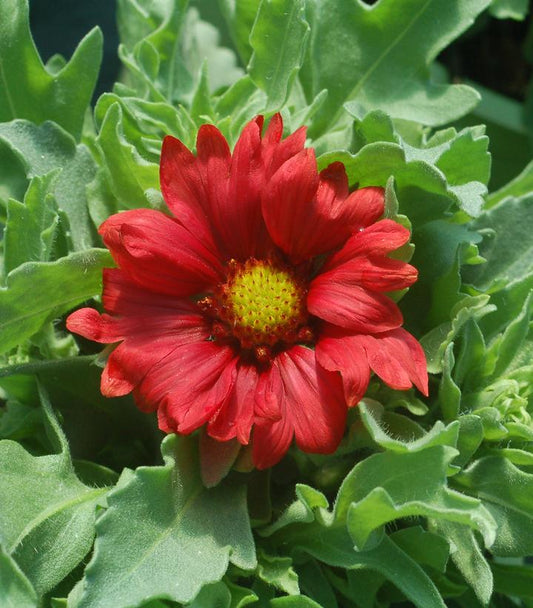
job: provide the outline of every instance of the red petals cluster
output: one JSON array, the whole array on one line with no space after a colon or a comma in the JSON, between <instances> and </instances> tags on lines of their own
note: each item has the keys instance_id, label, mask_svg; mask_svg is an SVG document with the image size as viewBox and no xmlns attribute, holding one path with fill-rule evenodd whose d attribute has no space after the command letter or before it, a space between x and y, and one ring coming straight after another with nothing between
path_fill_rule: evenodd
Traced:
<instances>
[{"instance_id":1,"label":"red petals cluster","mask_svg":"<svg viewBox=\"0 0 533 608\"><path fill-rule=\"evenodd\" d=\"M162 193L172 215L145 208L116 214L103 223L99 231L119 267L104 270L103 315L88 307L71 314L67 323L69 329L97 342L119 343L109 356L100 387L106 396L121 396L133 391L138 406L145 411L157 411L162 430L187 434L204 425L208 434L220 442L236 439L242 444L252 443L254 465L261 469L279 462L294 438L299 448L310 453L334 452L343 435L347 410L363 397L372 371L394 389L408 389L414 384L427 395L426 361L418 341L402 328L401 310L386 294L410 286L417 278L416 268L387 256L409 240L409 230L385 218L383 189L370 187L350 193L343 164L335 163L318 173L314 150L304 147L305 132L303 128L282 140L282 119L276 114L263 135L263 117L258 117L245 127L232 153L223 135L211 124L199 129L196 156L178 140L170 136L164 139L160 172ZM272 309L272 325L246 303L258 293ZM296 287L281 308L276 305L280 295ZM264 275L265 280L254 293L255 277ZM235 307L228 313L228 302Z\"/></svg>"}]
</instances>

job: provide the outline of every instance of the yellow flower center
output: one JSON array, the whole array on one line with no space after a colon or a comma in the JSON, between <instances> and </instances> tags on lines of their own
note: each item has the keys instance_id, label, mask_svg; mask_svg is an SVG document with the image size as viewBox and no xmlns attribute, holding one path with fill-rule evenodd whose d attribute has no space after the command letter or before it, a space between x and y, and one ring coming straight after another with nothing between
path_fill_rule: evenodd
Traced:
<instances>
[{"instance_id":1,"label":"yellow flower center","mask_svg":"<svg viewBox=\"0 0 533 608\"><path fill-rule=\"evenodd\" d=\"M304 282L289 270L270 262L251 258L243 264L235 262L231 263L228 281L222 286L219 298L220 306L219 311L220 319L228 325L233 336L237 338L244 348L267 346L271 347L280 342L294 343L298 338L298 331L306 323L307 317L305 302L306 291Z\"/></svg>"}]
</instances>

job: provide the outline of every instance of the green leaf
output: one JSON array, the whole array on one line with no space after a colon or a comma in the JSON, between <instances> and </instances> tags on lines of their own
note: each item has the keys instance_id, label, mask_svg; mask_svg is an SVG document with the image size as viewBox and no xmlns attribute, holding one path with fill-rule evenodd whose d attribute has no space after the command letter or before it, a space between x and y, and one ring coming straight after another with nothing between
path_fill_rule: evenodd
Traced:
<instances>
[{"instance_id":1,"label":"green leaf","mask_svg":"<svg viewBox=\"0 0 533 608\"><path fill-rule=\"evenodd\" d=\"M304 593L315 601L323 608L338 608L338 604L332 587L325 574L324 570L316 560L309 560L299 566L298 569L300 584Z\"/></svg>"},{"instance_id":2,"label":"green leaf","mask_svg":"<svg viewBox=\"0 0 533 608\"><path fill-rule=\"evenodd\" d=\"M489 510L497 523L496 538L491 550L494 555L507 556L521 556L533 554L533 538L530 532L533 522L533 475L522 471L506 459L495 456L488 456L479 460L465 471L456 476L454 480L462 488L482 499L484 507Z\"/></svg>"},{"instance_id":3,"label":"green leaf","mask_svg":"<svg viewBox=\"0 0 533 608\"><path fill-rule=\"evenodd\" d=\"M242 76L242 70L236 67L236 59L233 52L218 45L219 33L213 26L200 19L195 9L187 10L188 0L166 0L156 3L146 0L119 0L118 5L118 28L123 45L119 50L119 56L130 72L131 80L140 96L155 101L167 101L173 104L189 102L198 80L201 67L206 61L210 78L209 87L212 91L232 83Z\"/></svg>"},{"instance_id":4,"label":"green leaf","mask_svg":"<svg viewBox=\"0 0 533 608\"><path fill-rule=\"evenodd\" d=\"M325 608L313 600L305 596L300 596L291 596L281 597L270 600L268 605L272 608Z\"/></svg>"},{"instance_id":5,"label":"green leaf","mask_svg":"<svg viewBox=\"0 0 533 608\"><path fill-rule=\"evenodd\" d=\"M507 184L498 190L490 194L487 198L487 210L495 206L503 200L510 197L513 198L519 198L533 191L533 160L521 171L522 172Z\"/></svg>"},{"instance_id":6,"label":"green leaf","mask_svg":"<svg viewBox=\"0 0 533 608\"><path fill-rule=\"evenodd\" d=\"M50 172L59 168L62 170L55 178L52 191L58 210L63 211L68 219L68 234L75 250L86 250L93 245L94 236L86 205L87 201L85 191L87 184L93 180L97 167L86 145L76 145L74 139L59 126L50 122L37 126L25 120L15 120L9 123L0 124L0 137L11 149L13 154L17 156L25 168L28 180L38 176L43 177Z\"/></svg>"},{"instance_id":7,"label":"green leaf","mask_svg":"<svg viewBox=\"0 0 533 608\"><path fill-rule=\"evenodd\" d=\"M386 411L380 403L371 400L365 399L359 403L358 408L361 418L373 440L381 447L399 453L418 452L434 445L446 445L456 447L459 428L459 423L455 421L446 427L441 421L437 421L431 430L424 434L420 427L416 428L412 425L401 427L401 423L413 422L406 417ZM417 437L414 433L422 435Z\"/></svg>"},{"instance_id":8,"label":"green leaf","mask_svg":"<svg viewBox=\"0 0 533 608\"><path fill-rule=\"evenodd\" d=\"M454 381L452 377L452 372L455 362L453 351L454 343L450 342L445 351L442 361L442 374L439 387L438 401L442 411L443 415L445 421L451 421L456 419L459 414L461 398L461 390Z\"/></svg>"},{"instance_id":9,"label":"green leaf","mask_svg":"<svg viewBox=\"0 0 533 608\"><path fill-rule=\"evenodd\" d=\"M478 501L447 488L446 478L450 463L457 453L453 448L436 445L414 453L395 453L389 452L374 454L356 465L341 485L335 505L335 521L349 521L350 533L356 546L362 549L374 530L379 531L384 524L402 517L420 516L459 522L479 531L484 536L487 547L493 543L495 532L495 523L491 515Z\"/></svg>"},{"instance_id":10,"label":"green leaf","mask_svg":"<svg viewBox=\"0 0 533 608\"><path fill-rule=\"evenodd\" d=\"M310 28L305 18L305 0L263 0L260 5L254 25L250 35L250 43L253 49L253 53L248 66L248 71L252 79L267 95L266 112L280 109L287 97L294 79L302 63Z\"/></svg>"},{"instance_id":11,"label":"green leaf","mask_svg":"<svg viewBox=\"0 0 533 608\"><path fill-rule=\"evenodd\" d=\"M259 3L259 0L217 0L222 14L228 26L232 39L241 59L241 64L246 65L249 61L250 57L253 52L249 42L250 33L257 15Z\"/></svg>"},{"instance_id":12,"label":"green leaf","mask_svg":"<svg viewBox=\"0 0 533 608\"><path fill-rule=\"evenodd\" d=\"M452 321L439 325L423 336L420 341L426 353L428 368L428 373L438 373L442 372L444 355L449 345L470 321L479 319L491 312L495 311L495 306L488 304L490 298L486 295L478 296L467 296L456 305L452 311Z\"/></svg>"},{"instance_id":13,"label":"green leaf","mask_svg":"<svg viewBox=\"0 0 533 608\"><path fill-rule=\"evenodd\" d=\"M0 9L0 121L5 122L18 118L27 119L36 123L51 120L56 122L73 135L76 140L80 139L86 110L89 105L97 78L102 55L102 34L98 28L93 29L80 43L69 62L55 74L46 69L41 60L30 34L28 18L28 0L2 0Z\"/></svg>"},{"instance_id":14,"label":"green leaf","mask_svg":"<svg viewBox=\"0 0 533 608\"><path fill-rule=\"evenodd\" d=\"M37 595L31 584L14 560L0 546L0 593L3 608L38 608L38 600Z\"/></svg>"},{"instance_id":15,"label":"green leaf","mask_svg":"<svg viewBox=\"0 0 533 608\"><path fill-rule=\"evenodd\" d=\"M371 109L381 109L393 116L434 126L447 123L468 112L479 100L477 93L467 86L436 84L429 80L429 65L439 52L471 25L476 16L489 5L490 0L451 0L444 6L440 0L406 0L400 5L393 0L383 0L372 6L359 2L346 2L342 0L323 0L311 3L309 19L313 33L310 41L308 57L301 74L309 100L323 89L328 89L328 96L313 125L312 136L324 131L342 117L342 108L346 101L351 113L361 116Z\"/></svg>"},{"instance_id":16,"label":"green leaf","mask_svg":"<svg viewBox=\"0 0 533 608\"><path fill-rule=\"evenodd\" d=\"M422 566L428 566L436 571L444 573L446 569L450 548L446 540L441 536L425 530L420 526L411 526L392 533L390 537L396 544L419 564Z\"/></svg>"},{"instance_id":17,"label":"green leaf","mask_svg":"<svg viewBox=\"0 0 533 608\"><path fill-rule=\"evenodd\" d=\"M481 550L477 541L471 529L453 522L438 521L434 526L437 532L450 542L452 560L475 593L480 602L485 606L489 603L493 590L493 578L491 569Z\"/></svg>"},{"instance_id":18,"label":"green leaf","mask_svg":"<svg viewBox=\"0 0 533 608\"><path fill-rule=\"evenodd\" d=\"M531 237L533 230L533 192L518 199L512 198L506 198L497 205L484 213L473 222L473 228L478 231L483 231L484 239L480 249L481 255L486 258L488 263L471 270L468 278L480 289L485 289L493 287L495 283L505 284L522 280L526 277L533 275L533 243Z\"/></svg>"},{"instance_id":19,"label":"green leaf","mask_svg":"<svg viewBox=\"0 0 533 608\"><path fill-rule=\"evenodd\" d=\"M529 4L528 0L492 0L490 7L490 14L499 19L508 19L523 20L529 12Z\"/></svg>"},{"instance_id":20,"label":"green leaf","mask_svg":"<svg viewBox=\"0 0 533 608\"><path fill-rule=\"evenodd\" d=\"M190 602L205 584L220 581L230 562L243 569L252 570L256 565L255 550L246 508L245 486L227 480L210 490L203 487L200 476L194 439L168 436L161 447L166 465L157 467L140 467L129 481L108 496L109 507L98 521L94 555L86 571L84 592L78 608L104 608L111 604L116 608L124 608L156 597L182 602Z\"/></svg>"},{"instance_id":21,"label":"green leaf","mask_svg":"<svg viewBox=\"0 0 533 608\"><path fill-rule=\"evenodd\" d=\"M344 568L361 568L379 572L402 592L406 598L419 608L445 608L445 604L435 585L417 562L405 552L388 536L384 536L379 545L369 550L363 551L354 550L348 534L344 531L333 529L316 529L307 530L292 542L301 550L305 550L318 559L333 566Z\"/></svg>"},{"instance_id":22,"label":"green leaf","mask_svg":"<svg viewBox=\"0 0 533 608\"><path fill-rule=\"evenodd\" d=\"M81 483L75 475L65 438L53 416L47 395L41 390L41 399L47 417L52 442L60 453L37 457L31 455L18 444L7 440L0 442L0 492L2 496L2 518L0 522L0 540L40 595L49 591L65 577L85 556L91 547L94 534L95 504L107 492L106 488L90 488Z\"/></svg>"},{"instance_id":23,"label":"green leaf","mask_svg":"<svg viewBox=\"0 0 533 608\"><path fill-rule=\"evenodd\" d=\"M227 586L221 581L203 586L198 594L188 607L193 608L230 608L231 602L231 593ZM162 604L162 608L166 605Z\"/></svg>"},{"instance_id":24,"label":"green leaf","mask_svg":"<svg viewBox=\"0 0 533 608\"><path fill-rule=\"evenodd\" d=\"M525 565L512 565L493 563L493 567L495 591L511 596L533 600L533 567Z\"/></svg>"},{"instance_id":25,"label":"green leaf","mask_svg":"<svg viewBox=\"0 0 533 608\"><path fill-rule=\"evenodd\" d=\"M258 553L258 560L257 575L266 583L274 586L284 592L291 595L299 595L298 576L292 566L292 559L284 557L271 556L261 550Z\"/></svg>"},{"instance_id":26,"label":"green leaf","mask_svg":"<svg viewBox=\"0 0 533 608\"><path fill-rule=\"evenodd\" d=\"M145 194L148 189L159 189L159 165L143 158L135 146L126 139L123 127L123 112L118 102L109 106L96 141L104 161L105 171L113 194L118 199L120 208L125 209L150 206Z\"/></svg>"},{"instance_id":27,"label":"green leaf","mask_svg":"<svg viewBox=\"0 0 533 608\"><path fill-rule=\"evenodd\" d=\"M51 254L55 233L58 226L59 218L53 196L50 192L51 184L57 172L52 172L40 178L36 176L31 182L23 203L12 199L8 200L7 213L7 220L4 237L4 264L6 274L23 263L29 261L49 261Z\"/></svg>"},{"instance_id":28,"label":"green leaf","mask_svg":"<svg viewBox=\"0 0 533 608\"><path fill-rule=\"evenodd\" d=\"M55 262L29 262L22 265L8 275L6 287L0 289L0 353L8 351L32 336L47 322L70 310L82 302L100 293L101 287L102 268L113 264L108 250L92 249L84 252L74 253ZM35 284L39 284L39 289L35 290Z\"/></svg>"}]
</instances>

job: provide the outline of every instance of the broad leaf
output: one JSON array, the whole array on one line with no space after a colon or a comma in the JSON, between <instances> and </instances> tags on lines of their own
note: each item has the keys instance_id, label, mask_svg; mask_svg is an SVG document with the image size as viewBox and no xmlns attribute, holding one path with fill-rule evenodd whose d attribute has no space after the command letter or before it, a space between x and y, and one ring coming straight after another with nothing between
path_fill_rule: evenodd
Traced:
<instances>
[{"instance_id":1,"label":"broad leaf","mask_svg":"<svg viewBox=\"0 0 533 608\"><path fill-rule=\"evenodd\" d=\"M111 603L115 608L125 608L153 598L163 598L181 602L190 602L205 584L220 581L230 562L245 570L253 570L256 565L255 550L246 509L245 486L227 481L210 490L203 487L198 468L195 440L168 435L161 447L166 465L158 467L140 467L127 483L110 494L108 498L109 508L98 521L94 555L86 571L84 592L78 608L105 608Z\"/></svg>"},{"instance_id":2,"label":"broad leaf","mask_svg":"<svg viewBox=\"0 0 533 608\"><path fill-rule=\"evenodd\" d=\"M474 90L463 85L434 84L429 78L429 65L439 52L471 25L476 16L489 5L490 0L449 0L445 5L439 0L406 0L400 4L394 0L383 0L371 6L359 1L331 0L310 2L309 19L313 33L310 40L308 59L300 73L309 99L323 89L328 89L328 97L319 112L312 130L313 135L336 123L343 115L343 105L347 102L352 113L362 116L370 109L382 109L396 118L411 120L434 126L449 122L471 110L480 98Z\"/></svg>"},{"instance_id":3,"label":"broad leaf","mask_svg":"<svg viewBox=\"0 0 533 608\"><path fill-rule=\"evenodd\" d=\"M69 62L55 74L48 71L42 62L30 34L28 18L28 0L1 0L0 5L0 121L5 122L18 118L27 119L36 123L51 120L57 123L73 135L76 140L80 139L85 113L90 101L96 81L102 56L102 35L99 29L93 29L80 43Z\"/></svg>"},{"instance_id":4,"label":"broad leaf","mask_svg":"<svg viewBox=\"0 0 533 608\"><path fill-rule=\"evenodd\" d=\"M47 396L43 392L41 396L51 430L52 440L60 453L37 457L31 455L18 444L7 440L0 442L0 493L2 497L2 517L0 521L0 540L8 553L14 558L40 596L49 591L57 584L80 562L90 549L94 534L95 510L96 502L100 500L108 489L89 487L80 482L74 472L66 440L53 416Z\"/></svg>"}]
</instances>

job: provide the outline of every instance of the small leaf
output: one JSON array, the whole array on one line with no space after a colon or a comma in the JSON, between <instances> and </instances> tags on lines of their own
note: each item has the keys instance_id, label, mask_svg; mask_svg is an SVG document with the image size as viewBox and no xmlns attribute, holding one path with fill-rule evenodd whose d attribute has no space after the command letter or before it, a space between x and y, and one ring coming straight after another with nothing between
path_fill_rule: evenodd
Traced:
<instances>
[{"instance_id":1,"label":"small leaf","mask_svg":"<svg viewBox=\"0 0 533 608\"><path fill-rule=\"evenodd\" d=\"M149 161L143 158L135 146L126 139L123 127L123 112L118 102L109 107L104 119L96 142L102 154L105 165L105 171L113 194L118 199L120 208L125 209L148 206L145 193L149 188L159 189L159 166L154 162Z\"/></svg>"},{"instance_id":2,"label":"small leaf","mask_svg":"<svg viewBox=\"0 0 533 608\"><path fill-rule=\"evenodd\" d=\"M8 275L5 288L0 288L0 353L8 351L36 333L44 324L70 310L82 302L98 294L101 290L102 267L113 265L108 250L91 249L84 252L74 253L55 262L29 262L22 265ZM39 289L35 290L35 284L39 284Z\"/></svg>"},{"instance_id":3,"label":"small leaf","mask_svg":"<svg viewBox=\"0 0 533 608\"><path fill-rule=\"evenodd\" d=\"M298 595L300 592L298 582L298 576L293 568L293 562L292 558L272 556L261 550L258 553L258 560L257 575L265 582L290 595Z\"/></svg>"},{"instance_id":4,"label":"small leaf","mask_svg":"<svg viewBox=\"0 0 533 608\"><path fill-rule=\"evenodd\" d=\"M264 0L260 4L250 37L250 41L253 51L248 67L248 71L252 79L267 95L266 111L273 111L281 108L287 97L294 79L302 63L310 28L305 18L305 0Z\"/></svg>"},{"instance_id":5,"label":"small leaf","mask_svg":"<svg viewBox=\"0 0 533 608\"><path fill-rule=\"evenodd\" d=\"M4 263L6 274L21 264L28 261L49 261L56 230L58 226L59 218L50 188L57 171L54 171L42 177L34 177L30 184L23 203L10 198L7 208L7 219L4 238Z\"/></svg>"},{"instance_id":6,"label":"small leaf","mask_svg":"<svg viewBox=\"0 0 533 608\"><path fill-rule=\"evenodd\" d=\"M209 491L201 482L194 439L168 436L162 445L165 466L139 468L130 480L108 496L109 507L98 521L94 555L86 571L84 591L78 608L106 608L111 604L116 608L125 608L152 598L164 598L180 602L190 602L204 585L220 581L230 561L240 568L250 571L256 567L255 551L246 509L245 487L236 483L224 482Z\"/></svg>"},{"instance_id":7,"label":"small leaf","mask_svg":"<svg viewBox=\"0 0 533 608\"><path fill-rule=\"evenodd\" d=\"M499 19L508 19L523 20L527 15L529 8L529 4L528 0L492 0L489 11L495 17Z\"/></svg>"},{"instance_id":8,"label":"small leaf","mask_svg":"<svg viewBox=\"0 0 533 608\"><path fill-rule=\"evenodd\" d=\"M459 522L480 531L489 547L494 539L496 525L492 517L479 501L449 489L445 481L449 465L457 452L451 447L436 445L414 453L397 453L387 452L374 454L356 465L344 481L339 491L334 512L335 520L339 522L348 521L354 544L360 548L364 547L373 532L380 530L383 525L398 518L416 515Z\"/></svg>"},{"instance_id":9,"label":"small leaf","mask_svg":"<svg viewBox=\"0 0 533 608\"><path fill-rule=\"evenodd\" d=\"M383 448L399 453L418 452L434 445L441 445L456 446L459 427L458 422L453 422L446 427L441 421L437 421L431 430L420 437L398 437L398 432L394 430L388 434L385 429L391 428L389 422L391 414L385 411L383 407L377 402L369 400L362 400L358 407L363 422L374 441ZM405 418L397 414L393 414L397 418ZM410 429L411 434L414 429Z\"/></svg>"},{"instance_id":10,"label":"small leaf","mask_svg":"<svg viewBox=\"0 0 533 608\"><path fill-rule=\"evenodd\" d=\"M480 602L485 606L489 603L493 590L493 578L491 569L481 550L477 541L471 529L452 522L439 521L435 523L435 530L450 542L451 550L451 558L466 581L474 591Z\"/></svg>"}]
</instances>

